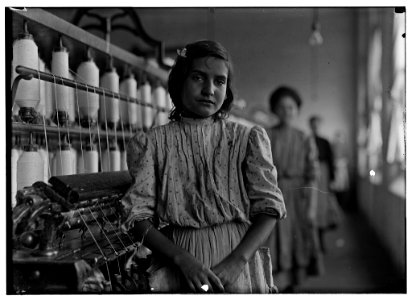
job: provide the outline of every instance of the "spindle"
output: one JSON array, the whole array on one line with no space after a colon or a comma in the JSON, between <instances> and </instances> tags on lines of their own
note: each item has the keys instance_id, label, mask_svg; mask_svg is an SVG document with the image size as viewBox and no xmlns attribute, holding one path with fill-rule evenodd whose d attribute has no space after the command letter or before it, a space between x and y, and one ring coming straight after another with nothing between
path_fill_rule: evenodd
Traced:
<instances>
[{"instance_id":1,"label":"spindle","mask_svg":"<svg viewBox=\"0 0 412 300\"><path fill-rule=\"evenodd\" d=\"M17 162L17 191L25 187L30 186L37 181L43 181L44 177L44 171L43 160L41 156L38 151L38 147L33 141L33 134L30 134L30 139L29 143L23 146L23 152L20 156Z\"/></svg>"},{"instance_id":2,"label":"spindle","mask_svg":"<svg viewBox=\"0 0 412 300\"><path fill-rule=\"evenodd\" d=\"M68 87L63 85L54 84L52 91L53 91L54 105L54 115L53 120L60 126L65 126L69 120L69 93ZM52 55L52 63L51 70L54 75L60 76L65 78L69 78L69 54L67 48L63 46L62 36L59 39L59 45L53 50Z\"/></svg>"},{"instance_id":3,"label":"spindle","mask_svg":"<svg viewBox=\"0 0 412 300\"><path fill-rule=\"evenodd\" d=\"M90 125L94 126L98 122L99 99L99 95L91 92L79 91L78 96L78 101L81 125L84 127L88 127ZM87 51L87 60L82 62L78 67L77 72L77 80L84 83L88 84L92 86L99 86L99 70L92 57L90 47Z\"/></svg>"},{"instance_id":4,"label":"spindle","mask_svg":"<svg viewBox=\"0 0 412 300\"><path fill-rule=\"evenodd\" d=\"M27 22L24 22L24 32L20 33L17 39L13 43L12 82L13 82L17 75L14 68L19 65L38 70L39 66L38 48L32 36L28 31ZM13 101L19 106L19 117L25 122L31 122L35 117L36 113L35 108L40 101L40 92L38 80L31 79L33 80L21 80L18 87Z\"/></svg>"}]
</instances>

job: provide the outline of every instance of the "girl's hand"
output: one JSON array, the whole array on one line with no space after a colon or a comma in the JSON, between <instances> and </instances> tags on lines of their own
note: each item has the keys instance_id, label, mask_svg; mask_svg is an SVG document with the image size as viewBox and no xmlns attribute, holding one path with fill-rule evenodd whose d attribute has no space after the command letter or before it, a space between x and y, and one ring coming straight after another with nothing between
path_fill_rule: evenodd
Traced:
<instances>
[{"instance_id":1,"label":"girl's hand","mask_svg":"<svg viewBox=\"0 0 412 300\"><path fill-rule=\"evenodd\" d=\"M175 263L180 269L183 274L190 289L194 292L224 292L224 288L220 280L210 269L206 267L194 257L188 253L185 253L180 255L175 258ZM201 286L208 285L208 290L204 290Z\"/></svg>"},{"instance_id":2,"label":"girl's hand","mask_svg":"<svg viewBox=\"0 0 412 300\"><path fill-rule=\"evenodd\" d=\"M212 266L212 271L217 275L224 287L225 286L230 285L236 281L243 269L247 261L241 257L236 257L233 255L229 255L224 259L220 263L213 267Z\"/></svg>"}]
</instances>

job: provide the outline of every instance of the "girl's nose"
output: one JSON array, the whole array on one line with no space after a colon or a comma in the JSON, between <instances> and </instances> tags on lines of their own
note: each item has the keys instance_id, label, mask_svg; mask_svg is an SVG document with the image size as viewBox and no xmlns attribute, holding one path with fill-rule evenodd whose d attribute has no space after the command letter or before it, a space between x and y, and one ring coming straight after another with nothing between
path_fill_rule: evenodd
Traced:
<instances>
[{"instance_id":1,"label":"girl's nose","mask_svg":"<svg viewBox=\"0 0 412 300\"><path fill-rule=\"evenodd\" d=\"M214 87L212 82L206 81L205 82L202 89L202 93L203 95L212 96L214 93Z\"/></svg>"}]
</instances>

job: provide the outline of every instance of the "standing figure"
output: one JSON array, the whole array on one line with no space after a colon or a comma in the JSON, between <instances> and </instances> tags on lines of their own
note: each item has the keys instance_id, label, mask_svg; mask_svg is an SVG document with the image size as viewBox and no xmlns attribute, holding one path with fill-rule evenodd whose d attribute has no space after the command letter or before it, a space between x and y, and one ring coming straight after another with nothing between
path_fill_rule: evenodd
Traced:
<instances>
[{"instance_id":1,"label":"standing figure","mask_svg":"<svg viewBox=\"0 0 412 300\"><path fill-rule=\"evenodd\" d=\"M331 188L334 192L336 196L339 206L344 210L349 210L353 208L353 206L350 202L349 192L350 188L349 170L349 165L347 151L347 142L344 133L340 131L336 132L333 140L332 147L334 155L335 174L334 179L331 184Z\"/></svg>"},{"instance_id":2,"label":"standing figure","mask_svg":"<svg viewBox=\"0 0 412 300\"><path fill-rule=\"evenodd\" d=\"M295 90L286 86L281 86L274 91L270 98L271 111L277 116L279 123L273 127L267 130L271 143L274 163L278 171L278 183L283 195L288 214L288 218L277 226L268 239L267 244L271 250L275 283L282 290L292 290L295 285L299 285L308 274L317 274L323 271L322 255L319 246L319 242L315 227L316 215L316 187L318 172L318 165L316 148L313 138L305 134L302 130L295 128L294 121L298 115L302 100Z\"/></svg>"},{"instance_id":3,"label":"standing figure","mask_svg":"<svg viewBox=\"0 0 412 300\"><path fill-rule=\"evenodd\" d=\"M284 218L286 214L282 194L277 185L277 172L272 160L269 139L264 129L258 126L248 127L227 120L226 116L233 100L232 83L232 67L227 51L218 43L211 41L200 41L188 45L178 52L178 56L169 76L168 87L175 108L170 114L171 123L150 129L147 133L139 132L131 140L128 147L128 168L135 182L122 200L125 218L122 227L137 238L152 251L152 262L148 269L150 289L154 292L180 293L187 292L262 293L272 292L274 288L268 249L260 247L273 229L277 220Z\"/></svg>"},{"instance_id":4,"label":"standing figure","mask_svg":"<svg viewBox=\"0 0 412 300\"><path fill-rule=\"evenodd\" d=\"M314 137L318 153L318 158L320 166L320 173L318 185L317 202L317 218L316 223L318 231L321 249L324 253L326 250L324 239L324 233L328 230L336 227L340 221L340 212L336 198L333 192L331 192L331 183L335 178L334 157L332 147L328 140L319 135L319 129L322 119L318 116L313 116L309 118L309 123L312 135Z\"/></svg>"}]
</instances>

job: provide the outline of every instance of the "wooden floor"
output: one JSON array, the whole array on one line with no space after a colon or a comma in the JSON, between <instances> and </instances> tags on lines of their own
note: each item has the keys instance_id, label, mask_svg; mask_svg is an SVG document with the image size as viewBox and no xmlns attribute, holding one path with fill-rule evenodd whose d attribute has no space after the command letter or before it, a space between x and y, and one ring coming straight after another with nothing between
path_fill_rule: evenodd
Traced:
<instances>
[{"instance_id":1,"label":"wooden floor","mask_svg":"<svg viewBox=\"0 0 412 300\"><path fill-rule=\"evenodd\" d=\"M362 217L354 212L345 214L343 222L337 229L328 232L325 237L326 251L324 258L325 260L325 274L318 277L308 277L301 286L296 287L292 292L295 293L406 293L406 280L404 276L395 271L391 264L387 254L379 243L375 235L365 223Z\"/></svg>"}]
</instances>

